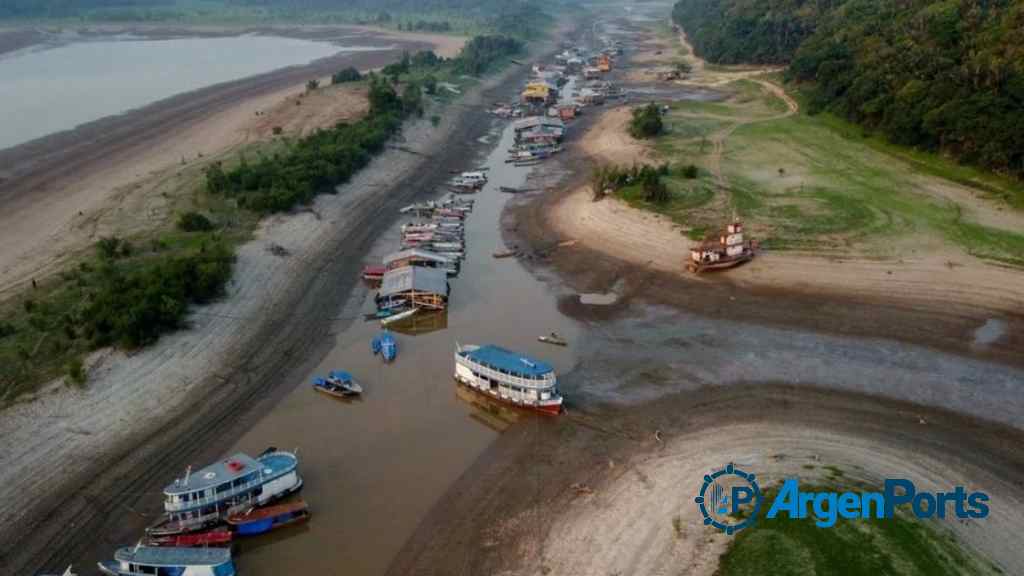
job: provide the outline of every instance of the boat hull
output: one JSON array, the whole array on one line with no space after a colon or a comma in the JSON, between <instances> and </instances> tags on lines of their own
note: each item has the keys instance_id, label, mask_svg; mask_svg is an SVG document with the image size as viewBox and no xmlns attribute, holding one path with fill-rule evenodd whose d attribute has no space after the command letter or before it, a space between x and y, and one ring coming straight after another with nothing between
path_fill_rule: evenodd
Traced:
<instances>
[{"instance_id":1,"label":"boat hull","mask_svg":"<svg viewBox=\"0 0 1024 576\"><path fill-rule=\"evenodd\" d=\"M493 394L471 385L455 377L454 380L459 386L486 400L500 403L500 404L525 411L533 412L549 416L559 416L563 411L563 407L562 402L545 404L526 404L502 397L496 394Z\"/></svg>"},{"instance_id":2,"label":"boat hull","mask_svg":"<svg viewBox=\"0 0 1024 576\"><path fill-rule=\"evenodd\" d=\"M752 260L754 256L754 251L747 251L733 258L724 259L711 263L698 263L691 260L687 266L688 270L696 274L712 271L722 270L732 268L743 264Z\"/></svg>"}]
</instances>

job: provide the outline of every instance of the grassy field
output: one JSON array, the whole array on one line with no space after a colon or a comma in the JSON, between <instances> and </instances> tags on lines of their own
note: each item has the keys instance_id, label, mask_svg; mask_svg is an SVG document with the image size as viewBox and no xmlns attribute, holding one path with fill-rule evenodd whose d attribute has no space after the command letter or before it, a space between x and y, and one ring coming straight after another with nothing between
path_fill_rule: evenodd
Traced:
<instances>
[{"instance_id":1,"label":"grassy field","mask_svg":"<svg viewBox=\"0 0 1024 576\"><path fill-rule=\"evenodd\" d=\"M787 517L765 518L769 506L763 506L758 520L753 526L739 533L721 558L716 576L801 576L824 575L865 576L952 576L1000 574L998 569L964 551L949 533L939 526L929 522L923 522L901 511L893 519L841 520L832 528L818 528L811 517L795 521ZM802 486L800 490L817 491L838 489ZM770 502L775 493L774 488L765 492L765 501Z\"/></svg>"},{"instance_id":2,"label":"grassy field","mask_svg":"<svg viewBox=\"0 0 1024 576\"><path fill-rule=\"evenodd\" d=\"M1012 211L1024 204L1024 185L958 165L940 157L900 148L861 134L859 130L833 117L799 114L779 119L785 104L749 80L730 84L734 94L727 102L677 102L666 117L667 133L657 139L656 148L672 163L694 162L712 168L719 159L728 197L713 203L723 213L711 215L704 210L663 210L682 225L708 224L708 218L728 219L733 211L744 217L766 246L777 249L807 249L855 252L878 257L895 256L901 249L896 241L905 238L937 237L975 256L1024 266L1024 231L996 228L972 221L962 205L928 191L922 177L935 177L980 188L994 205ZM716 158L715 140L724 139L723 156Z\"/></svg>"}]
</instances>

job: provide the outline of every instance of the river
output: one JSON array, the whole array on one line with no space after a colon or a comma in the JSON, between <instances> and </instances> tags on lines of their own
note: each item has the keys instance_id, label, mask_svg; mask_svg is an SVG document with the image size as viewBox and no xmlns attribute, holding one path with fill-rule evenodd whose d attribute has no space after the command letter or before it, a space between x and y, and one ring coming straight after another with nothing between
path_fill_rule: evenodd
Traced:
<instances>
[{"instance_id":1,"label":"river","mask_svg":"<svg viewBox=\"0 0 1024 576\"><path fill-rule=\"evenodd\" d=\"M388 49L384 47L343 46L328 42L260 35L242 35L230 37L192 37L152 40L129 36L115 36L54 46L37 46L0 57L0 100L3 104L4 130L0 132L0 150L56 132L70 129L87 122L140 107L171 96L293 65L300 65L341 52Z\"/></svg>"},{"instance_id":2,"label":"river","mask_svg":"<svg viewBox=\"0 0 1024 576\"><path fill-rule=\"evenodd\" d=\"M494 259L491 254L502 247L499 217L509 196L498 191L500 186L523 187L529 169L503 163L514 133L503 121L481 140L481 149L491 151L481 164L490 168L488 184L474 196L476 204L466 223L466 258L459 276L450 280L451 294L446 323L419 326L427 332L414 336L398 334L399 355L394 364L384 365L370 351L370 340L380 329L378 322L363 322L362 313L373 311L373 290L358 290L338 314L340 318L358 318L335 336L335 345L318 367L237 443L236 448L255 454L269 445L298 450L305 486L301 496L309 502L313 518L305 529L290 529L240 544L238 570L248 575L317 574L380 575L430 508L496 437L500 429L525 414L488 404L474 404L466 392L457 390L453 379L455 343L494 343L551 362L560 375L570 370L574 362L572 350L538 343L537 336L555 331L573 342L579 335L579 326L559 313L550 291L514 258ZM366 389L361 400L349 403L319 395L308 384L309 380L332 369L350 370ZM365 262L378 263L383 255L399 249L398 225L384 231Z\"/></svg>"}]
</instances>

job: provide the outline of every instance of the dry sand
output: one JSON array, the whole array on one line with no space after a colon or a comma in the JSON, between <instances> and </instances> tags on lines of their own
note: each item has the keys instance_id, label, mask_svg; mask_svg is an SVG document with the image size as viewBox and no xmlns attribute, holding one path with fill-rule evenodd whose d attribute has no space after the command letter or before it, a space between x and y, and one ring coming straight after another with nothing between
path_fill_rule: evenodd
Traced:
<instances>
[{"instance_id":1,"label":"dry sand","mask_svg":"<svg viewBox=\"0 0 1024 576\"><path fill-rule=\"evenodd\" d=\"M95 122L96 128L82 127L73 132L44 138L0 153L7 164L0 172L6 174L0 193L5 208L0 214L0 297L14 293L34 278L38 280L61 269L76 253L110 230L96 227L97 215L110 212L113 204L122 204L124 187L187 161L217 156L252 141L270 138L273 126L282 126L286 133L302 132L362 113L367 108L363 98L348 98L338 90L324 90L309 101L313 106L291 112L283 107L305 91L305 80L323 75L349 62L365 69L377 67L398 55L394 50L331 57L308 66L293 67L183 95L116 117ZM411 38L392 32L382 37L370 30L358 30L377 41L398 41L411 49L434 47L446 53L459 49L464 38L416 34ZM111 130L102 128L104 122L125 123Z\"/></svg>"}]
</instances>

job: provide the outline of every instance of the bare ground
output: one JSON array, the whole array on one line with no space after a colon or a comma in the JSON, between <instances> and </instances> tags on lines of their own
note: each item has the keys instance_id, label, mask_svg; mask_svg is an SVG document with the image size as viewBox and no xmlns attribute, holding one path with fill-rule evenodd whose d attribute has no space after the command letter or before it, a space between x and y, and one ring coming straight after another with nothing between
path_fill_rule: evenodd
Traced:
<instances>
[{"instance_id":1,"label":"bare ground","mask_svg":"<svg viewBox=\"0 0 1024 576\"><path fill-rule=\"evenodd\" d=\"M449 170L464 166L477 139L487 130L486 101L518 70L514 68L501 77L490 80L445 111L437 129L424 119L405 130L403 147L387 151L335 195L320 197L310 209L265 220L255 240L240 248L235 273L225 300L192 313L192 329L166 337L156 346L130 356L106 352L93 359L89 387L78 391L53 384L35 400L4 411L0 429L6 441L0 452L0 501L6 502L0 532L0 565L5 573L65 566L68 562L101 557L118 544L133 539L151 519L133 512L144 502L151 502L163 484L188 462L212 459L264 409L291 387L292 378L317 361L335 327L353 319L333 317L357 280L363 252L372 244L375 231L396 217L396 208L450 177ZM285 248L287 256L277 256L268 249L273 245Z\"/></svg>"},{"instance_id":2,"label":"bare ground","mask_svg":"<svg viewBox=\"0 0 1024 576\"><path fill-rule=\"evenodd\" d=\"M395 59L402 51L434 48L425 37L403 42L394 36L378 37L365 30L358 32L366 37L360 42L397 47L373 52L343 53L302 66L295 66L179 95L121 115L101 119L73 129L0 151L0 202L5 207L0 216L0 297L21 289L31 281L56 272L98 233L94 228L95 212L104 210L115 191L181 162L214 156L251 141L266 137L273 125L254 124L258 114L279 107L281 101L301 95L306 80L325 77L348 65L364 69L379 67ZM340 100L328 107L328 114L340 113L339 119L358 113L365 105L356 100ZM307 128L324 117L294 121ZM447 38L444 45L451 50L453 39Z\"/></svg>"}]
</instances>

